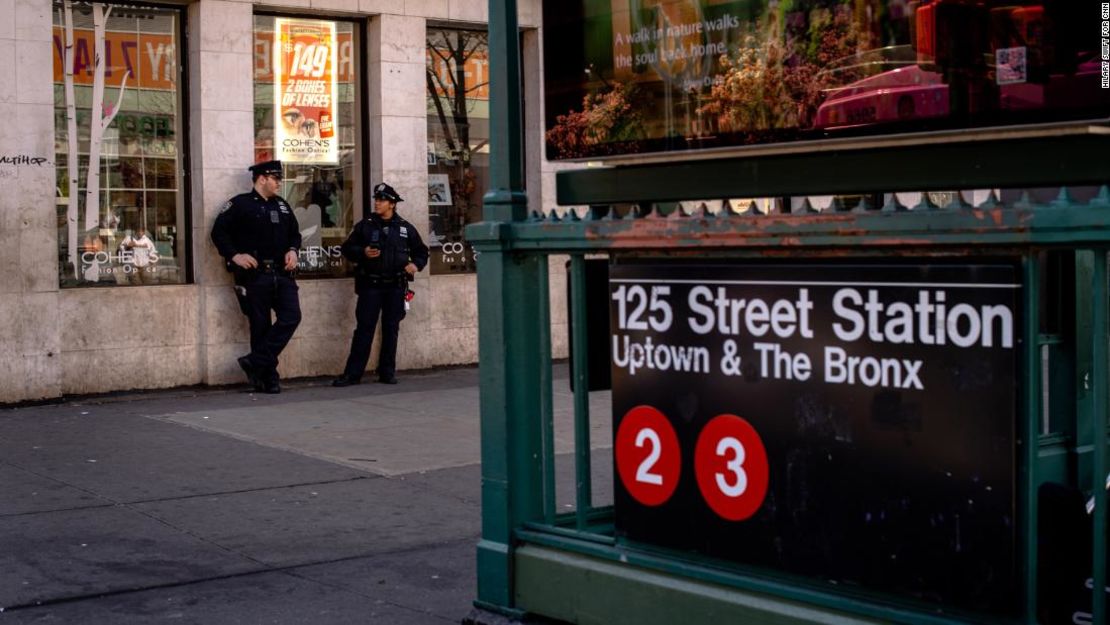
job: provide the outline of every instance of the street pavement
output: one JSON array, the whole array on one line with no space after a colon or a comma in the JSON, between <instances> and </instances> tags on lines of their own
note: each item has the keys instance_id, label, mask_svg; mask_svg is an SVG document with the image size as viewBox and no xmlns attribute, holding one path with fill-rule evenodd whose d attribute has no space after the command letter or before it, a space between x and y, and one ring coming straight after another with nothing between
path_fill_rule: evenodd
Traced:
<instances>
[{"instance_id":1,"label":"street pavement","mask_svg":"<svg viewBox=\"0 0 1110 625\"><path fill-rule=\"evenodd\" d=\"M324 379L290 381L280 395L255 394L242 387L198 388L92 397L55 404L0 409L0 625L27 623L307 623L456 624L469 613L476 591L475 547L480 531L480 457L477 368L472 367L402 373L398 386L368 384L333 390ZM570 511L574 498L572 400L565 366L556 365L553 384L558 507ZM590 393L594 505L612 502L610 393Z\"/></svg>"}]
</instances>

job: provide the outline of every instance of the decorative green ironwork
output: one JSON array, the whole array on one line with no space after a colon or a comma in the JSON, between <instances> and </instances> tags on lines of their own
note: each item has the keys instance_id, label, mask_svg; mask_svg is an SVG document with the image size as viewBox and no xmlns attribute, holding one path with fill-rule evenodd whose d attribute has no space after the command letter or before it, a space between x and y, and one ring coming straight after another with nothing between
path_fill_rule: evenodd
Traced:
<instances>
[{"instance_id":1,"label":"decorative green ironwork","mask_svg":"<svg viewBox=\"0 0 1110 625\"><path fill-rule=\"evenodd\" d=\"M1107 416L1110 403L1107 374L1110 364L1108 357L1108 311L1107 254L1105 249L1094 250L1090 287L1092 307L1091 316L1092 331L1090 336L1092 361L1091 392L1093 407L1093 507L1093 528L1092 623L1104 623L1106 619L1106 562L1107 544L1106 535L1108 515L1106 510L1108 473L1107 468Z\"/></svg>"},{"instance_id":2,"label":"decorative green ironwork","mask_svg":"<svg viewBox=\"0 0 1110 625\"><path fill-rule=\"evenodd\" d=\"M1037 611L1037 514L1038 464L1041 412L1041 348L1038 341L1025 339L1021 370L1026 382L1019 392L1024 394L1016 430L1019 434L1018 467L1018 482L1019 508L1018 512L1020 580L1024 599L1024 610L1027 622L1035 623ZM1039 335L1040 323L1039 307L1040 297L1038 262L1035 254L1029 253L1022 260L1024 290L1022 312L1024 322L1023 337L1035 337Z\"/></svg>"},{"instance_id":3,"label":"decorative green ironwork","mask_svg":"<svg viewBox=\"0 0 1110 625\"><path fill-rule=\"evenodd\" d=\"M1023 621L1037 623L1037 489L1043 480L1075 480L1093 498L1093 588L1102 589L1106 584L1107 414L1110 409L1107 249L1110 245L1110 144L1103 128L1063 136L833 152L828 151L640 165L558 173L558 203L589 208L528 212L523 187L519 54L515 0L490 0L491 100L491 190L485 199L484 221L467 227L467 238L479 252L482 469L482 538L478 548L478 607L510 615L563 603L546 615L590 621L588 593L602 593L612 605L647 597L668 602L789 623L820 620L844 622L955 623L965 615L935 613L929 606L898 603L883 597L615 539L610 508L591 507L583 255L696 257L856 258L996 255L1022 259L1025 289L1020 422L1018 517ZM571 313L574 318L576 511L556 514L551 398L549 264L551 255L571 253ZM1039 186L1062 187L1049 201L1026 195L1005 203L993 190L973 204L959 194L923 195L908 204L896 194L850 203L835 199L826 211L803 199L795 212L761 212L675 204L679 201L847 193ZM1076 322L1074 331L1044 334L1042 308L1050 298L1064 303L1056 314ZM612 612L612 622L667 622L665 612ZM1105 596L1094 591L1092 622L1106 620ZM1071 264L1067 272L1049 275L1046 253ZM1070 186L1095 185L1098 192L1081 202ZM1045 353L1053 366L1041 376Z\"/></svg>"},{"instance_id":4,"label":"decorative green ironwork","mask_svg":"<svg viewBox=\"0 0 1110 625\"><path fill-rule=\"evenodd\" d=\"M592 507L588 392L589 387L588 362L587 356L589 347L587 343L586 317L586 298L585 259L580 253L571 256L570 282L571 286L571 311L573 367L574 389L575 470L576 480L576 527L580 530L586 529L590 512Z\"/></svg>"}]
</instances>

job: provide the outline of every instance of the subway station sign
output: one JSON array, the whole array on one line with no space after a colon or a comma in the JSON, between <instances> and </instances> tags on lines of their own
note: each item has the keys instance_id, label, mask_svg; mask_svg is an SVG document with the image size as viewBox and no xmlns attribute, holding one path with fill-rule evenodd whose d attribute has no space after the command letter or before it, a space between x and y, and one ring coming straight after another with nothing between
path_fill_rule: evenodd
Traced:
<instances>
[{"instance_id":1,"label":"subway station sign","mask_svg":"<svg viewBox=\"0 0 1110 625\"><path fill-rule=\"evenodd\" d=\"M1009 614L1016 607L1015 463L1021 291L1016 265L1006 262L861 265L743 263L685 264L617 263L610 267L610 318L613 384L616 530L621 540L688 551L726 561L812 578L814 583L881 593L932 604L933 608Z\"/></svg>"}]
</instances>

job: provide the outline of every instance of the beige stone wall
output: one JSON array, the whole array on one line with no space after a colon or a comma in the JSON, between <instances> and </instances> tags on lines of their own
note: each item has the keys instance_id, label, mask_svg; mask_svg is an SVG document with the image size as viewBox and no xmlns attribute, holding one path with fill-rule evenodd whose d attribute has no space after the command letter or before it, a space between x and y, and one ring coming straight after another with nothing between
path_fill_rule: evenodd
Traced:
<instances>
[{"instance_id":1,"label":"beige stone wall","mask_svg":"<svg viewBox=\"0 0 1110 625\"><path fill-rule=\"evenodd\" d=\"M62 390L61 325L57 279L57 233L54 206L55 171L53 165L53 94L50 78L52 36L50 4L41 0L0 0L0 120L0 156L45 159L41 164L0 164L0 267L0 337L0 402L57 395Z\"/></svg>"},{"instance_id":2,"label":"beige stone wall","mask_svg":"<svg viewBox=\"0 0 1110 625\"><path fill-rule=\"evenodd\" d=\"M248 350L247 326L231 292L230 279L208 237L213 222L226 198L250 188L247 170L253 156L253 95L251 79L255 9L369 17L365 79L369 81L370 144L364 152L371 165L371 185L384 178L406 198L400 210L427 237L424 36L427 21L481 24L487 20L487 0L273 0L263 3L233 0L194 0L187 3L189 124L185 134L189 149L194 283L189 285L59 290L57 276L58 238L53 141L51 0L0 0L0 119L17 120L0 126L0 155L46 158L44 166L0 166L0 264L8 269L0 277L0 404L105 391L242 382L234 358ZM401 370L470 363L477 361L476 276L467 275L430 276L425 269L415 282L416 299L402 328L398 360ZM353 325L354 293L350 280L301 280L299 289L304 321L282 357L281 372L286 377L330 375L342 370ZM543 159L539 83L526 84L529 202L548 211L554 208L553 167ZM554 258L551 267L553 353L566 356L564 258ZM536 76L541 57L537 30L525 34L525 75ZM541 13L538 0L520 1L521 27L538 28Z\"/></svg>"}]
</instances>

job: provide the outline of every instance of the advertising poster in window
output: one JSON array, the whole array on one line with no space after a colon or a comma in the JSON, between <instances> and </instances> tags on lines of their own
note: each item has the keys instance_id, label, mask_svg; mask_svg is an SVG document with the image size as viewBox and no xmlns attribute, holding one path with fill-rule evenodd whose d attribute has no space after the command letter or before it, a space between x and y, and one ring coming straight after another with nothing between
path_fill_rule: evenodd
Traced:
<instances>
[{"instance_id":1,"label":"advertising poster in window","mask_svg":"<svg viewBox=\"0 0 1110 625\"><path fill-rule=\"evenodd\" d=\"M1010 614L1018 604L1015 511L1021 288L1017 266L1007 262L858 265L651 263L611 264L609 285L613 391L616 533L625 540L695 552L718 559L803 576L830 588L873 591L929 605L938 611Z\"/></svg>"},{"instance_id":2,"label":"advertising poster in window","mask_svg":"<svg viewBox=\"0 0 1110 625\"><path fill-rule=\"evenodd\" d=\"M1110 89L1103 88L1106 67L1097 28L1098 4L1066 0L925 0L914 2L899 0L583 0L569 3L544 2L546 145L550 159L576 159L864 136L1106 119L1110 114Z\"/></svg>"},{"instance_id":3,"label":"advertising poster in window","mask_svg":"<svg viewBox=\"0 0 1110 625\"><path fill-rule=\"evenodd\" d=\"M301 230L302 242L298 266L298 279L326 279L348 276L351 268L342 256L340 247L355 222L363 216L361 168L364 159L360 128L363 108L360 96L362 46L355 22L338 20L323 22L311 20L295 20L321 26L321 33L334 27L335 84L334 103L338 116L332 121L337 162L317 162L283 161L284 179L280 194L290 203ZM279 158L277 133L285 124L275 95L279 88L277 63L285 64L286 85L292 57L286 62L275 52L283 47L278 23L282 18L269 15L254 15L254 162Z\"/></svg>"},{"instance_id":4,"label":"advertising poster in window","mask_svg":"<svg viewBox=\"0 0 1110 625\"><path fill-rule=\"evenodd\" d=\"M338 121L336 76L337 54L336 24L326 21L277 18L274 23L280 45L274 46L274 97L275 159L296 163L338 163L337 125Z\"/></svg>"}]
</instances>

